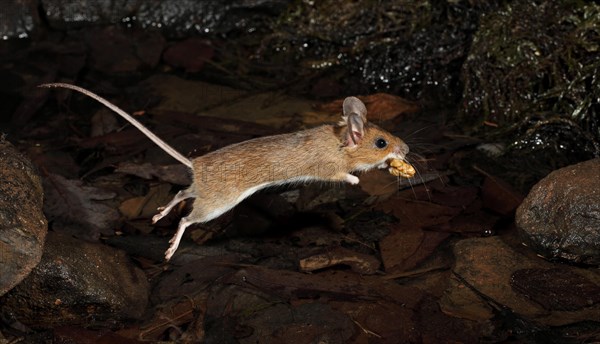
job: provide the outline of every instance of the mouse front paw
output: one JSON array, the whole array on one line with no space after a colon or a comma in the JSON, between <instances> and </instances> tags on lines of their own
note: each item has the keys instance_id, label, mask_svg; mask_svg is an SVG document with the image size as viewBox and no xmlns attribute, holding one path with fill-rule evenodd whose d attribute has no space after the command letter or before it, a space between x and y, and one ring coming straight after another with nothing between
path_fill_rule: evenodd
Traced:
<instances>
[{"instance_id":1,"label":"mouse front paw","mask_svg":"<svg viewBox=\"0 0 600 344\"><path fill-rule=\"evenodd\" d=\"M346 182L350 183L352 185L357 185L359 182L359 178L351 174L346 174L345 178Z\"/></svg>"}]
</instances>

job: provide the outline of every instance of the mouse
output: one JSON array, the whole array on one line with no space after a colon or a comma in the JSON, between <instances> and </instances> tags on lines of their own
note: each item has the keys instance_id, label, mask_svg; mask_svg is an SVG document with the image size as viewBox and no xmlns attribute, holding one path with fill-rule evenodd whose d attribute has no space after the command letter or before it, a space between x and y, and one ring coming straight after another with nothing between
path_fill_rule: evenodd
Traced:
<instances>
[{"instance_id":1,"label":"mouse","mask_svg":"<svg viewBox=\"0 0 600 344\"><path fill-rule=\"evenodd\" d=\"M256 192L267 187L308 182L333 182L357 185L360 179L354 174L378 168L388 168L391 160L405 160L410 148L403 140L367 120L367 110L365 104L357 98L351 96L344 99L339 122L294 132L256 138L233 144L191 159L180 153L127 113L104 98L82 87L65 83L49 83L38 86L46 88L63 88L79 92L96 100L129 122L172 157L190 168L193 180L189 187L178 192L168 204L158 209L158 213L151 219L154 224L170 212L175 205L187 199L194 198L191 212L180 220L176 231L165 254L165 260L169 261L175 253L187 227L193 224L207 222L220 216Z\"/></svg>"}]
</instances>

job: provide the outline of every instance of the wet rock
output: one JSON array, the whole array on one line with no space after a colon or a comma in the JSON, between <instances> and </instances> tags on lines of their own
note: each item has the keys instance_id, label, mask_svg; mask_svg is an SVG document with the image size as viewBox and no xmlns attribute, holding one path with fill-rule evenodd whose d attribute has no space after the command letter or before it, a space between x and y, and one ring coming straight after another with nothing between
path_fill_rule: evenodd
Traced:
<instances>
[{"instance_id":1,"label":"wet rock","mask_svg":"<svg viewBox=\"0 0 600 344\"><path fill-rule=\"evenodd\" d=\"M39 20L36 9L37 7L37 1L33 0L25 0L21 1L7 1L2 3L2 11L0 11L0 39L17 38L26 38L34 28Z\"/></svg>"},{"instance_id":2,"label":"wet rock","mask_svg":"<svg viewBox=\"0 0 600 344\"><path fill-rule=\"evenodd\" d=\"M600 86L597 76L600 69L596 28L600 25L600 4L591 2L537 1L524 1L504 4L500 8L481 17L479 28L473 39L468 56L462 67L462 77L464 88L459 114L463 123L462 128L478 134L484 138L498 137L508 145L500 170L509 170L503 178L519 185L519 189L528 189L535 183L553 170L600 156L600 133L597 129L600 123L598 90Z\"/></svg>"},{"instance_id":3,"label":"wet rock","mask_svg":"<svg viewBox=\"0 0 600 344\"><path fill-rule=\"evenodd\" d=\"M508 309L518 316L549 326L558 326L586 320L597 321L600 317L600 305L597 300L598 288L600 288L600 273L595 269L585 269L549 262L527 252L521 253L509 246L499 237L463 239L454 246L456 262L452 272L464 280L450 279L450 286L440 301L440 306L445 313L458 317L481 321L490 319L502 308ZM575 283L584 283L576 288L582 294L577 297L566 297L562 288L566 285L571 285L571 291ZM524 278L523 271L537 272L537 276L546 276L542 278ZM535 293L546 296L546 303L539 303L537 298L530 297Z\"/></svg>"},{"instance_id":4,"label":"wet rock","mask_svg":"<svg viewBox=\"0 0 600 344\"><path fill-rule=\"evenodd\" d=\"M596 28L600 23L600 6L592 2L557 2L530 1L505 4L499 9L482 17L479 28L470 47L469 55L462 68L463 78L465 85L461 112L463 116L479 121L486 120L498 123L500 130L520 119L537 115L543 118L549 115L573 119L583 128L588 128L589 133L598 137L598 132L593 133L598 124L597 92L598 82L595 76L598 70ZM561 68L548 68L562 62ZM561 150L565 147L554 147Z\"/></svg>"},{"instance_id":5,"label":"wet rock","mask_svg":"<svg viewBox=\"0 0 600 344\"><path fill-rule=\"evenodd\" d=\"M145 275L140 269L132 265L124 252L104 245L86 242L53 232L49 232L45 251L40 263L24 281L1 299L0 304L5 312L22 323L34 328L51 328L61 325L81 324L86 325L109 325L116 321L130 319L139 319L145 311L148 301L149 285Z\"/></svg>"},{"instance_id":6,"label":"wet rock","mask_svg":"<svg viewBox=\"0 0 600 344\"><path fill-rule=\"evenodd\" d=\"M256 26L263 20L282 10L287 2L280 0L256 0L250 1L240 0L224 3L212 1L196 1L192 0L174 1L105 0L85 1L54 0L42 0L42 8L51 27L62 29L78 27L91 24L109 24L122 23L129 27L137 24L143 28L154 28L161 29L173 35L180 36L192 34L215 32L222 32Z\"/></svg>"},{"instance_id":7,"label":"wet rock","mask_svg":"<svg viewBox=\"0 0 600 344\"><path fill-rule=\"evenodd\" d=\"M286 72L335 76L342 88L341 93L352 94L370 93L374 90L420 98L425 91L433 93L445 91L440 99L450 99L456 97L457 71L465 56L479 16L479 6L488 8L487 4L471 4L422 0L409 2L401 1L374 2L368 1L342 2L331 0L314 2L294 2L272 25L272 34L263 39L255 54L261 62L280 64L284 61L295 66L292 70L277 70L278 74ZM320 81L315 81L311 88Z\"/></svg>"},{"instance_id":8,"label":"wet rock","mask_svg":"<svg viewBox=\"0 0 600 344\"><path fill-rule=\"evenodd\" d=\"M572 262L599 265L600 261L600 159L594 159L560 169L552 173L535 185L516 212L516 222L522 231L525 241L529 244L539 253L547 257L567 259Z\"/></svg>"},{"instance_id":9,"label":"wet rock","mask_svg":"<svg viewBox=\"0 0 600 344\"><path fill-rule=\"evenodd\" d=\"M125 30L116 26L110 26L99 28L90 28L83 31L84 39L90 50L90 67L105 73L112 74L125 74L139 71L144 69L153 68L159 63L161 55L166 44L164 37L158 31L148 30Z\"/></svg>"},{"instance_id":10,"label":"wet rock","mask_svg":"<svg viewBox=\"0 0 600 344\"><path fill-rule=\"evenodd\" d=\"M24 157L8 142L0 137L0 295L4 294L24 279L39 262L42 256L44 241L47 231L47 222L42 211L43 190L40 178L36 173L32 164Z\"/></svg>"},{"instance_id":11,"label":"wet rock","mask_svg":"<svg viewBox=\"0 0 600 344\"><path fill-rule=\"evenodd\" d=\"M600 286L593 283L588 279L570 270L557 268L550 269L523 269L515 271L511 278L511 286L517 291L538 303L548 310L562 310L573 311L596 304L600 301Z\"/></svg>"}]
</instances>

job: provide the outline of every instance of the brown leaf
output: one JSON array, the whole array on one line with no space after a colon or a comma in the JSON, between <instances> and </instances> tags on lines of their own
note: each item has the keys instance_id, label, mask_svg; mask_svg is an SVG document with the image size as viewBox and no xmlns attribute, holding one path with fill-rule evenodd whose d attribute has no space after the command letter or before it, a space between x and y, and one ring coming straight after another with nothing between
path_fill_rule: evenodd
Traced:
<instances>
[{"instance_id":1,"label":"brown leaf","mask_svg":"<svg viewBox=\"0 0 600 344\"><path fill-rule=\"evenodd\" d=\"M125 173L137 176L141 178L148 179L156 178L162 181L178 185L190 185L192 181L190 170L187 166L180 164L159 166L149 163L137 164L129 162L124 162L119 164L115 172Z\"/></svg>"},{"instance_id":2,"label":"brown leaf","mask_svg":"<svg viewBox=\"0 0 600 344\"><path fill-rule=\"evenodd\" d=\"M105 330L91 330L73 326L61 326L63 327L58 327L53 330L53 342L60 343L78 343L101 344L106 344L110 343L119 344L124 344L143 343L140 341L125 337L113 332Z\"/></svg>"},{"instance_id":3,"label":"brown leaf","mask_svg":"<svg viewBox=\"0 0 600 344\"><path fill-rule=\"evenodd\" d=\"M224 278L222 282L234 284L246 287L251 286L265 292L275 294L285 299L302 298L315 295L340 300L356 299L385 301L403 304L408 308L415 308L423 294L416 288L401 286L392 281L387 281L377 276L363 276L353 273L342 271L326 271L315 274L307 274L285 270L278 270L255 266L251 266L240 270L236 273Z\"/></svg>"},{"instance_id":4,"label":"brown leaf","mask_svg":"<svg viewBox=\"0 0 600 344\"><path fill-rule=\"evenodd\" d=\"M206 310L205 305L209 293L206 292L197 294L193 297L189 297L177 302L173 301L162 305L153 315L151 320L140 329L139 338L144 341L157 341L164 337L164 333L175 326L178 327L191 322L197 317L202 318ZM202 338L194 338L200 342Z\"/></svg>"},{"instance_id":5,"label":"brown leaf","mask_svg":"<svg viewBox=\"0 0 600 344\"><path fill-rule=\"evenodd\" d=\"M157 186L152 187L146 195L142 197L136 197L125 200L119 207L119 211L129 220L139 218L149 218L156 214L158 207L163 206L168 203L172 196L169 192L171 188L168 184L162 184Z\"/></svg>"},{"instance_id":6,"label":"brown leaf","mask_svg":"<svg viewBox=\"0 0 600 344\"><path fill-rule=\"evenodd\" d=\"M341 247L337 247L302 259L299 262L299 267L301 271L308 272L338 265L345 265L350 266L353 271L362 274L374 274L379 267L380 263L378 259L374 256L360 253Z\"/></svg>"},{"instance_id":7,"label":"brown leaf","mask_svg":"<svg viewBox=\"0 0 600 344\"><path fill-rule=\"evenodd\" d=\"M117 26L110 26L106 27L93 27L83 30L84 38L91 50L89 59L91 67L97 70L110 74L134 72L144 67L152 66L159 62L160 54L164 47L165 41L159 31L151 30L124 30Z\"/></svg>"},{"instance_id":8,"label":"brown leaf","mask_svg":"<svg viewBox=\"0 0 600 344\"><path fill-rule=\"evenodd\" d=\"M119 126L116 115L114 115L109 109L103 108L92 116L91 123L90 136L92 137L101 136L108 133L117 131L119 128Z\"/></svg>"},{"instance_id":9,"label":"brown leaf","mask_svg":"<svg viewBox=\"0 0 600 344\"><path fill-rule=\"evenodd\" d=\"M504 216L510 216L523 201L524 197L510 186L508 183L497 177L487 174L482 187L482 198L484 207Z\"/></svg>"},{"instance_id":10,"label":"brown leaf","mask_svg":"<svg viewBox=\"0 0 600 344\"><path fill-rule=\"evenodd\" d=\"M389 120L394 118L399 115L409 113L414 113L420 110L419 105L411 101L406 100L400 97L384 93L379 93L366 96L359 96L358 98L365 103L371 120ZM325 111L331 113L340 113L342 108L343 98L329 103L318 106L317 109L321 111Z\"/></svg>"},{"instance_id":11,"label":"brown leaf","mask_svg":"<svg viewBox=\"0 0 600 344\"><path fill-rule=\"evenodd\" d=\"M428 230L452 233L465 233L463 234L473 233L479 235L489 235L493 233L494 227L498 220L498 216L483 211L479 211L475 213L470 213L460 214L453 218L448 223L427 227Z\"/></svg>"},{"instance_id":12,"label":"brown leaf","mask_svg":"<svg viewBox=\"0 0 600 344\"><path fill-rule=\"evenodd\" d=\"M397 178L391 175L386 170L373 170L360 175L360 181L359 185L361 189L370 195L379 198L380 200L388 198L398 191L398 182Z\"/></svg>"},{"instance_id":13,"label":"brown leaf","mask_svg":"<svg viewBox=\"0 0 600 344\"><path fill-rule=\"evenodd\" d=\"M359 329L352 343L396 343L400 342L413 343L419 342L419 333L415 329L416 325L414 309L393 303L354 301L350 302L346 301L331 301L330 303L334 308L342 311L349 315L355 324Z\"/></svg>"},{"instance_id":14,"label":"brown leaf","mask_svg":"<svg viewBox=\"0 0 600 344\"><path fill-rule=\"evenodd\" d=\"M401 221L401 225L410 228L420 228L448 222L453 217L460 212L460 208L456 208L444 206L428 202L405 199L396 196L378 205L376 208L392 214Z\"/></svg>"},{"instance_id":15,"label":"brown leaf","mask_svg":"<svg viewBox=\"0 0 600 344\"><path fill-rule=\"evenodd\" d=\"M53 229L60 231L66 231L79 238L90 239L98 239L101 234L113 234L114 224L119 218L118 211L100 201L113 199L117 194L91 186L85 185L81 180L69 180L59 175L49 174L44 178L43 182L45 193L44 211L49 221L53 221Z\"/></svg>"},{"instance_id":16,"label":"brown leaf","mask_svg":"<svg viewBox=\"0 0 600 344\"><path fill-rule=\"evenodd\" d=\"M410 228L395 226L392 230L390 234L380 241L381 254L384 266L387 273L396 273L412 269L430 256L435 250L450 234L446 233L424 231L419 228Z\"/></svg>"},{"instance_id":17,"label":"brown leaf","mask_svg":"<svg viewBox=\"0 0 600 344\"><path fill-rule=\"evenodd\" d=\"M175 43L164 52L163 57L166 63L172 66L184 68L186 72L195 73L201 71L207 61L211 60L214 54L214 49L208 40L197 37L192 37L180 42Z\"/></svg>"}]
</instances>

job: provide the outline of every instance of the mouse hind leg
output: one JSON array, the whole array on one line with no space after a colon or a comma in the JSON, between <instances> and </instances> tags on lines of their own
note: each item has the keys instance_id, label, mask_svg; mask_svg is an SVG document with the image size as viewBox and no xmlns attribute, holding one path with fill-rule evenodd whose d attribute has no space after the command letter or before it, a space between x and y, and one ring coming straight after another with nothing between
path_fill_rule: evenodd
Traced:
<instances>
[{"instance_id":1,"label":"mouse hind leg","mask_svg":"<svg viewBox=\"0 0 600 344\"><path fill-rule=\"evenodd\" d=\"M165 258L168 262L176 251L179 245L185 231L187 227L195 222L188 216L181 219L179 223L178 228L175 234L169 242L170 246L165 253Z\"/></svg>"},{"instance_id":2,"label":"mouse hind leg","mask_svg":"<svg viewBox=\"0 0 600 344\"><path fill-rule=\"evenodd\" d=\"M173 256L177 249L187 227L195 223L203 223L211 220L219 216L229 210L235 205L233 199L221 198L216 201L209 203L204 199L197 197L194 202L192 211L189 215L181 219L176 232L170 241L170 245L168 249L165 253L165 259L168 261Z\"/></svg>"},{"instance_id":3,"label":"mouse hind leg","mask_svg":"<svg viewBox=\"0 0 600 344\"><path fill-rule=\"evenodd\" d=\"M209 220L203 210L204 207L196 207L196 201L194 207L189 215L181 219L176 232L169 242L170 246L165 253L165 259L168 261L173 256L177 249L180 243L184 233L187 227L195 223L205 222Z\"/></svg>"},{"instance_id":4,"label":"mouse hind leg","mask_svg":"<svg viewBox=\"0 0 600 344\"><path fill-rule=\"evenodd\" d=\"M153 225L169 213L173 207L182 201L189 198L193 198L197 197L194 185L191 185L190 187L184 190L179 191L174 197L166 206L158 208L159 213L153 216L152 221Z\"/></svg>"}]
</instances>

